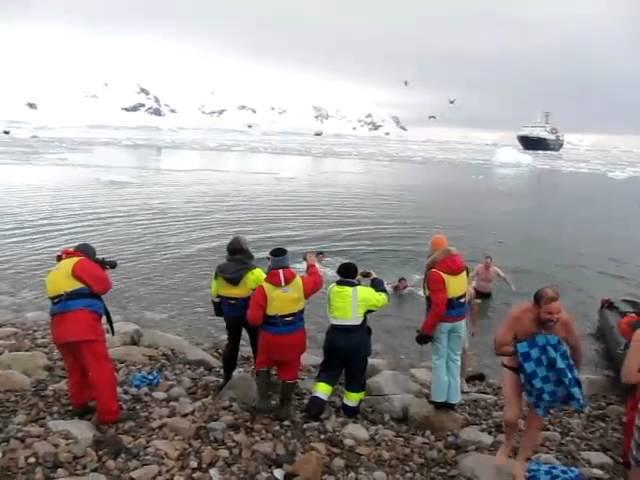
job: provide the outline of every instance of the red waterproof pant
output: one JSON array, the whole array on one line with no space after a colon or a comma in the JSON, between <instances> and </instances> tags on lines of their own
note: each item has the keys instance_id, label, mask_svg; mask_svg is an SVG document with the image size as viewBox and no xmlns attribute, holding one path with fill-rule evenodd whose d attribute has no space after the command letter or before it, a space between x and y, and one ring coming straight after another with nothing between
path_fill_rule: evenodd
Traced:
<instances>
[{"instance_id":1,"label":"red waterproof pant","mask_svg":"<svg viewBox=\"0 0 640 480\"><path fill-rule=\"evenodd\" d=\"M626 405L626 417L624 429L623 444L623 463L628 464L630 460L630 453L637 413L640 400L640 394L636 391L628 397Z\"/></svg>"},{"instance_id":2,"label":"red waterproof pant","mask_svg":"<svg viewBox=\"0 0 640 480\"><path fill-rule=\"evenodd\" d=\"M299 371L301 367L301 357L306 348L306 333L304 329L289 334L279 335L275 335L261 330L258 343L258 351L255 366L256 370L276 368L279 380L284 381L297 381L299 376Z\"/></svg>"},{"instance_id":3,"label":"red waterproof pant","mask_svg":"<svg viewBox=\"0 0 640 480\"><path fill-rule=\"evenodd\" d=\"M56 344L63 358L68 376L68 386L70 401L73 407L78 409L86 407L90 401L95 400L98 420L102 424L107 424L117 422L120 416L120 408L117 392L117 381L113 364L108 353L106 342L98 340L89 340Z\"/></svg>"}]
</instances>

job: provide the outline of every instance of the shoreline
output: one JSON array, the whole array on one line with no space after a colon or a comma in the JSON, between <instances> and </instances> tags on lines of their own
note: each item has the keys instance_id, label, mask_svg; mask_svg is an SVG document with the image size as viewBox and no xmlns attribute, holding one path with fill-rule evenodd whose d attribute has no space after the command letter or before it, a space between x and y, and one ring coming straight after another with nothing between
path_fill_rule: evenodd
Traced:
<instances>
[{"instance_id":1,"label":"shoreline","mask_svg":"<svg viewBox=\"0 0 640 480\"><path fill-rule=\"evenodd\" d=\"M0 319L0 404L0 470L17 479L18 471L33 479L76 478L91 480L172 478L189 479L272 479L292 468L304 479L471 478L494 480L503 477L483 476L500 444L502 404L499 386L494 381L472 384L473 392L464 395L457 414L440 415L425 401L431 371L426 365L417 365L406 373L395 371L384 359L370 359L367 392L360 417L352 421L339 414L340 391L334 395L321 422L308 423L299 413L308 397L321 356L312 351L305 355L292 420L280 423L268 416L256 417L250 408L256 396L250 357L243 353L232 382L219 394L215 394L221 382L220 347L205 346L201 348L178 336L139 327L134 323L118 322L115 337L107 336L118 377L120 396L124 410L133 414L134 421L98 428L72 418L66 393L65 372L55 346L50 342L47 312ZM548 419L538 452L540 460L584 468L588 478L622 478L624 471L620 463L623 399L610 393L614 385L608 377L584 376L584 388L592 393L585 414L563 411ZM158 370L163 382L157 387L137 389L128 384L135 371ZM3 391L11 380L18 391ZM23 373L5 373L14 369Z\"/></svg>"}]
</instances>

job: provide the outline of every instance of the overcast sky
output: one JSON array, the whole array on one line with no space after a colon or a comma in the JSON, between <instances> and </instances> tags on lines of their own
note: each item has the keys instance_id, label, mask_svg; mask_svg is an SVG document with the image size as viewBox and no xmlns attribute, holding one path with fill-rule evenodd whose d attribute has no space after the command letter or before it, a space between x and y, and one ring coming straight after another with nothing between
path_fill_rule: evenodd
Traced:
<instances>
[{"instance_id":1,"label":"overcast sky","mask_svg":"<svg viewBox=\"0 0 640 480\"><path fill-rule=\"evenodd\" d=\"M68 31L82 44L82 38L99 37L113 42L126 38L130 45L144 37L148 45L170 44L198 55L222 54L256 65L311 78L331 78L380 93L384 106L401 112L410 121L421 123L429 113L437 113L447 125L511 129L533 119L540 110L552 110L557 125L568 131L640 133L640 0L544 0L520 2L509 0L339 0L310 1L293 0L0 0L0 30L26 33L43 46L48 42L44 32ZM1 48L21 52L21 44L17 41ZM455 107L449 107L446 100L450 95L458 98Z\"/></svg>"}]
</instances>

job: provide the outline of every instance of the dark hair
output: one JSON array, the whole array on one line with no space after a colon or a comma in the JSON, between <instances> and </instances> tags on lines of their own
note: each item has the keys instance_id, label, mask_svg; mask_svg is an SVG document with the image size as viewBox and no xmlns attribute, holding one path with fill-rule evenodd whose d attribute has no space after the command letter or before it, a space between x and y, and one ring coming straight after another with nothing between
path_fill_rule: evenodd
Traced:
<instances>
[{"instance_id":1,"label":"dark hair","mask_svg":"<svg viewBox=\"0 0 640 480\"><path fill-rule=\"evenodd\" d=\"M487 254L487 256L486 254L484 258L485 260L489 260L493 261L493 257L492 256Z\"/></svg>"},{"instance_id":2,"label":"dark hair","mask_svg":"<svg viewBox=\"0 0 640 480\"><path fill-rule=\"evenodd\" d=\"M403 282L407 282L407 279L404 277L399 277L398 280L398 282L405 281Z\"/></svg>"},{"instance_id":3,"label":"dark hair","mask_svg":"<svg viewBox=\"0 0 640 480\"><path fill-rule=\"evenodd\" d=\"M533 300L534 306L541 307L557 301L560 299L560 294L558 290L554 287L547 286L539 289L534 293Z\"/></svg>"}]
</instances>

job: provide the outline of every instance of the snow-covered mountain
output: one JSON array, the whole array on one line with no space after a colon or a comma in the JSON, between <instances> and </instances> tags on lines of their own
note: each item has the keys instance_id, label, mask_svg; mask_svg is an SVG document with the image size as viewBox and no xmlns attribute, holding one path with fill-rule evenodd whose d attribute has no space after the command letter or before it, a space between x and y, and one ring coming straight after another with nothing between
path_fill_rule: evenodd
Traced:
<instances>
[{"instance_id":1,"label":"snow-covered mountain","mask_svg":"<svg viewBox=\"0 0 640 480\"><path fill-rule=\"evenodd\" d=\"M308 131L316 134L335 133L386 135L401 135L409 130L397 115L373 105L369 106L350 107L302 102L271 102L266 98L244 98L241 92L228 93L211 91L200 94L196 92L186 92L182 95L174 94L170 96L141 84L118 86L107 82L93 88L56 95L35 95L15 101L10 105L0 104L0 120L24 121L39 125L66 126L104 125L113 126L148 126L168 127L253 129L271 131Z\"/></svg>"}]
</instances>

